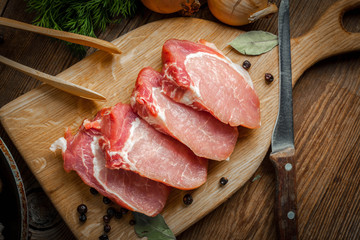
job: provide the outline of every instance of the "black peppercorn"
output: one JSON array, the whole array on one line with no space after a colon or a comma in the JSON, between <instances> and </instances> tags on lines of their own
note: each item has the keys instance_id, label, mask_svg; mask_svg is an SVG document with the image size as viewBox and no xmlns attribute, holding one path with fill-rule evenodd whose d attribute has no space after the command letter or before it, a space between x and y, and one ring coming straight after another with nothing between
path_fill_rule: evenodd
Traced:
<instances>
[{"instance_id":1,"label":"black peppercorn","mask_svg":"<svg viewBox=\"0 0 360 240\"><path fill-rule=\"evenodd\" d=\"M104 234L100 236L99 239L100 240L108 240L109 239L107 234Z\"/></svg>"},{"instance_id":2,"label":"black peppercorn","mask_svg":"<svg viewBox=\"0 0 360 240\"><path fill-rule=\"evenodd\" d=\"M223 186L227 184L228 180L227 178L223 177L222 177L219 182L221 182L219 183Z\"/></svg>"},{"instance_id":3,"label":"black peppercorn","mask_svg":"<svg viewBox=\"0 0 360 240\"><path fill-rule=\"evenodd\" d=\"M79 217L79 221L81 222L85 222L87 219L87 218L85 214L81 214Z\"/></svg>"},{"instance_id":4,"label":"black peppercorn","mask_svg":"<svg viewBox=\"0 0 360 240\"><path fill-rule=\"evenodd\" d=\"M117 219L121 219L123 215L121 211L116 211L115 214L115 218Z\"/></svg>"},{"instance_id":5,"label":"black peppercorn","mask_svg":"<svg viewBox=\"0 0 360 240\"><path fill-rule=\"evenodd\" d=\"M273 75L269 73L265 73L265 80L270 83L270 81L271 83L274 79Z\"/></svg>"},{"instance_id":6,"label":"black peppercorn","mask_svg":"<svg viewBox=\"0 0 360 240\"><path fill-rule=\"evenodd\" d=\"M78 213L83 214L85 214L87 211L87 206L84 204L80 204L77 208Z\"/></svg>"},{"instance_id":7,"label":"black peppercorn","mask_svg":"<svg viewBox=\"0 0 360 240\"><path fill-rule=\"evenodd\" d=\"M136 223L137 222L133 219L132 218L129 222L130 225L135 225Z\"/></svg>"},{"instance_id":8,"label":"black peppercorn","mask_svg":"<svg viewBox=\"0 0 360 240\"><path fill-rule=\"evenodd\" d=\"M104 196L103 199L103 203L106 204L110 204L111 202L112 201L108 198Z\"/></svg>"},{"instance_id":9,"label":"black peppercorn","mask_svg":"<svg viewBox=\"0 0 360 240\"><path fill-rule=\"evenodd\" d=\"M107 224L105 224L104 227L104 231L105 233L109 233L111 229L111 226Z\"/></svg>"},{"instance_id":10,"label":"black peppercorn","mask_svg":"<svg viewBox=\"0 0 360 240\"><path fill-rule=\"evenodd\" d=\"M103 220L105 223L109 223L111 218L107 215L105 215L103 216Z\"/></svg>"},{"instance_id":11,"label":"black peppercorn","mask_svg":"<svg viewBox=\"0 0 360 240\"><path fill-rule=\"evenodd\" d=\"M243 63L243 65L242 65L245 70L247 70L251 67L251 63L247 60L246 59Z\"/></svg>"},{"instance_id":12,"label":"black peppercorn","mask_svg":"<svg viewBox=\"0 0 360 240\"><path fill-rule=\"evenodd\" d=\"M98 191L94 188L90 188L90 193L94 195L97 195L98 193Z\"/></svg>"},{"instance_id":13,"label":"black peppercorn","mask_svg":"<svg viewBox=\"0 0 360 240\"><path fill-rule=\"evenodd\" d=\"M107 210L107 215L111 218L115 215L116 211L114 207L109 207Z\"/></svg>"},{"instance_id":14,"label":"black peppercorn","mask_svg":"<svg viewBox=\"0 0 360 240\"><path fill-rule=\"evenodd\" d=\"M125 208L121 208L120 211L122 214L123 215L125 215L129 210Z\"/></svg>"},{"instance_id":15,"label":"black peppercorn","mask_svg":"<svg viewBox=\"0 0 360 240\"><path fill-rule=\"evenodd\" d=\"M193 199L191 195L190 194L186 194L183 198L183 201L185 205L190 205L193 201Z\"/></svg>"}]
</instances>

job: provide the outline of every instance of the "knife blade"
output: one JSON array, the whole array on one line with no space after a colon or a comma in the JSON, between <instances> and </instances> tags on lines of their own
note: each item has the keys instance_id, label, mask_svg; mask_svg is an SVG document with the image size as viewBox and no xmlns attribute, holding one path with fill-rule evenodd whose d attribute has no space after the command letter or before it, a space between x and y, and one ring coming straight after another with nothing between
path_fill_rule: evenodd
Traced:
<instances>
[{"instance_id":1,"label":"knife blade","mask_svg":"<svg viewBox=\"0 0 360 240\"><path fill-rule=\"evenodd\" d=\"M293 118L292 86L291 57L290 37L289 14L289 0L282 0L280 5L279 12L278 28L279 40L279 109L277 118L272 137L272 143L271 141L272 152L277 152L287 148L294 148Z\"/></svg>"},{"instance_id":2,"label":"knife blade","mask_svg":"<svg viewBox=\"0 0 360 240\"><path fill-rule=\"evenodd\" d=\"M290 25L289 6L289 0L281 0L279 10L278 23L279 53L279 109L274 129L272 134L270 159L274 165L277 179L275 209L277 228L279 239L297 239L297 221L298 217L297 213L296 190L295 151L293 124L292 80L291 67Z\"/></svg>"}]
</instances>

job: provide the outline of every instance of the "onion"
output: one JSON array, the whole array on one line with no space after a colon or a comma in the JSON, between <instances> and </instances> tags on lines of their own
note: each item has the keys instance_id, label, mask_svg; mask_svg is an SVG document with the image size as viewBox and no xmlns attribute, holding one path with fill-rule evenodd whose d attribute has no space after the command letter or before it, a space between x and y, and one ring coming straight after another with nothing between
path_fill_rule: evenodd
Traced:
<instances>
[{"instance_id":1,"label":"onion","mask_svg":"<svg viewBox=\"0 0 360 240\"><path fill-rule=\"evenodd\" d=\"M200 6L199 0L141 0L144 5L151 10L158 13L167 14L174 13L182 10L182 14L188 16L199 10Z\"/></svg>"},{"instance_id":2,"label":"onion","mask_svg":"<svg viewBox=\"0 0 360 240\"><path fill-rule=\"evenodd\" d=\"M277 6L274 4L269 4L267 0L208 0L208 5L211 12L216 18L222 22L230 25L235 26L245 25L273 13L277 12Z\"/></svg>"}]
</instances>

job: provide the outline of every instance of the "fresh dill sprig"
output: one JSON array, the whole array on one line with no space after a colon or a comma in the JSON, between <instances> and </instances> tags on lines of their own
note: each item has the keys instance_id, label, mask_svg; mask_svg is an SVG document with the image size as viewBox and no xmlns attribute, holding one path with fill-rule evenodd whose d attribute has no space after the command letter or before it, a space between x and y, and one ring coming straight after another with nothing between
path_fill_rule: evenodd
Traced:
<instances>
[{"instance_id":1,"label":"fresh dill sprig","mask_svg":"<svg viewBox=\"0 0 360 240\"><path fill-rule=\"evenodd\" d=\"M36 16L33 23L38 26L80 34L95 37L95 31L99 30L104 31L108 24L119 21L116 17L124 18L129 17L134 14L139 0L28 0L27 2L29 10L36 13ZM67 43L76 55L83 57L86 53L86 48L83 46L71 43Z\"/></svg>"}]
</instances>

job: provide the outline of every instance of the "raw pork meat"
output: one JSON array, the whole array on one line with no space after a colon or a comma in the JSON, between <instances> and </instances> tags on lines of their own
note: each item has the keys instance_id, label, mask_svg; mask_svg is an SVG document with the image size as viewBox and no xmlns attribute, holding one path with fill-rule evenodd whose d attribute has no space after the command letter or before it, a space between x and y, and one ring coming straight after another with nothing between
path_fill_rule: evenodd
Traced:
<instances>
[{"instance_id":1,"label":"raw pork meat","mask_svg":"<svg viewBox=\"0 0 360 240\"><path fill-rule=\"evenodd\" d=\"M162 74L149 67L148 67L141 70L138 76L133 94L131 98L131 104L135 112L155 128L179 140L187 146L198 156L216 160L225 160L230 156L234 149L237 140L238 134L237 128L228 125L221 122L205 111L197 111L192 108L176 102L172 100L167 96L161 93L161 82Z\"/></svg>"},{"instance_id":2,"label":"raw pork meat","mask_svg":"<svg viewBox=\"0 0 360 240\"><path fill-rule=\"evenodd\" d=\"M102 137L99 131L92 129L87 130L84 126L81 126L78 133L74 136L68 130L65 135L65 138L61 138L54 143L51 148L54 152L58 148L62 148L64 163L64 169L68 172L72 170L76 171L85 184L98 190L104 196L108 197L114 202L133 211L141 212L149 216L154 216L160 213L164 207L170 191L170 187L158 182L143 177L133 172L120 169L118 170L111 170L105 167L105 157L99 145L98 139Z\"/></svg>"},{"instance_id":3,"label":"raw pork meat","mask_svg":"<svg viewBox=\"0 0 360 240\"><path fill-rule=\"evenodd\" d=\"M200 110L204 110L209 112L221 121L232 126L237 126L241 125L250 128L256 128L260 127L260 104L259 99L253 87L249 74L239 66L234 64L217 49L214 45L203 40L198 43L182 40L170 39L165 42L163 46L162 55L163 66L162 73L164 76L162 83L162 90L169 96L176 101L193 107Z\"/></svg>"},{"instance_id":4,"label":"raw pork meat","mask_svg":"<svg viewBox=\"0 0 360 240\"><path fill-rule=\"evenodd\" d=\"M173 138L157 131L132 111L130 105L119 103L113 107L102 109L98 114L95 120L91 121L85 121L84 126L88 129L98 129L102 134L102 138L99 139L99 144L105 153L105 157L107 161L106 166L112 169L121 169L130 170L150 179L161 182L179 189L193 189L198 187L206 181L207 175L207 164L208 160L198 157L187 147Z\"/></svg>"}]
</instances>

